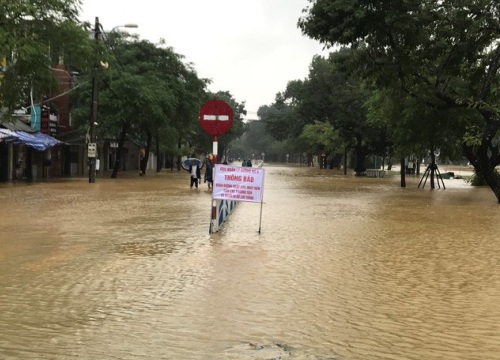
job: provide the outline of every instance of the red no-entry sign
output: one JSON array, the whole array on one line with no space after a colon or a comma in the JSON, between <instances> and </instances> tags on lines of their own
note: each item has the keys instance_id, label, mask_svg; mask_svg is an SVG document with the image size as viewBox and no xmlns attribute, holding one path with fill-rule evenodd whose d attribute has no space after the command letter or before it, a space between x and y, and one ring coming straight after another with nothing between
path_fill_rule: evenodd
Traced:
<instances>
[{"instance_id":1,"label":"red no-entry sign","mask_svg":"<svg viewBox=\"0 0 500 360\"><path fill-rule=\"evenodd\" d=\"M230 106L225 102L221 100L210 100L203 104L200 111L200 124L204 131L211 135L216 136L223 134L229 131L232 125L233 121L233 112Z\"/></svg>"}]
</instances>

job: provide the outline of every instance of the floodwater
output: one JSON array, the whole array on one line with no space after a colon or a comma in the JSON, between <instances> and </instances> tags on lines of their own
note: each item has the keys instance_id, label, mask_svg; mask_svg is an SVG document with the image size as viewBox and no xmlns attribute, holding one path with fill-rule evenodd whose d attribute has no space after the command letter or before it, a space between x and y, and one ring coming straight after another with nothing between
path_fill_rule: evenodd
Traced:
<instances>
[{"instance_id":1,"label":"floodwater","mask_svg":"<svg viewBox=\"0 0 500 360\"><path fill-rule=\"evenodd\" d=\"M259 203L240 203L218 234L208 234L212 198L204 183L198 190L189 188L189 173L165 170L142 177L130 175L116 179L98 177L94 185L82 178L39 183L0 185L0 359L235 359L413 359L417 360L500 359L500 207L489 188L471 188L461 180L445 180L446 190L417 189L418 178L407 178L407 188L400 188L398 175L375 178L357 178L329 170L269 165L266 170L261 224Z\"/></svg>"}]
</instances>

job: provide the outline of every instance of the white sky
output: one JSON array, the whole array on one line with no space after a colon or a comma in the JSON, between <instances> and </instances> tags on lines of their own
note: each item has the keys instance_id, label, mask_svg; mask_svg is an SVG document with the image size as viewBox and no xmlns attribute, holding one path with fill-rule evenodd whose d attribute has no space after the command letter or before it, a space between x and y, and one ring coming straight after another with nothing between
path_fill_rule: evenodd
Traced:
<instances>
[{"instance_id":1,"label":"white sky","mask_svg":"<svg viewBox=\"0 0 500 360\"><path fill-rule=\"evenodd\" d=\"M144 0L137 1L125 0L83 0L80 20L94 23L96 15L105 30L128 23L136 23L140 28L127 30L132 33L139 34L140 38L156 43L162 38L179 54L184 56L186 62L193 63L199 77L212 79L209 91L229 91L238 102L246 101L247 119L257 119L256 113L259 107L274 102L276 93L284 91L288 81L302 79L308 76L308 69L314 55L324 53L319 43L302 35L297 26L297 21L308 4L307 0Z\"/></svg>"}]
</instances>

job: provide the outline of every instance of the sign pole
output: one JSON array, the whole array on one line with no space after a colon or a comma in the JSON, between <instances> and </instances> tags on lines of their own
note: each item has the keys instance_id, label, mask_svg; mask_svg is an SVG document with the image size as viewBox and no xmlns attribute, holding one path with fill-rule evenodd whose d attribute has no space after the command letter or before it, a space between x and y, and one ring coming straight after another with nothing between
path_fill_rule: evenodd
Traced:
<instances>
[{"instance_id":1,"label":"sign pole","mask_svg":"<svg viewBox=\"0 0 500 360\"><path fill-rule=\"evenodd\" d=\"M258 233L261 234L261 230L262 216L263 204L263 200L261 200L260 211L259 227Z\"/></svg>"},{"instance_id":2,"label":"sign pole","mask_svg":"<svg viewBox=\"0 0 500 360\"><path fill-rule=\"evenodd\" d=\"M215 167L217 163L218 149L218 139L216 135L213 135L213 160L212 175L212 179L215 179ZM217 201L214 199L212 199L212 211L210 231L208 232L212 233L213 226L217 219Z\"/></svg>"},{"instance_id":3,"label":"sign pole","mask_svg":"<svg viewBox=\"0 0 500 360\"><path fill-rule=\"evenodd\" d=\"M262 218L263 204L264 188L262 185L262 190L260 206L260 214L259 225L259 229L258 233L261 234L261 228ZM262 184L264 183L264 179L263 178Z\"/></svg>"},{"instance_id":4,"label":"sign pole","mask_svg":"<svg viewBox=\"0 0 500 360\"><path fill-rule=\"evenodd\" d=\"M212 178L215 179L215 168L217 163L218 149L218 140L217 136L228 132L232 126L233 120L233 110L227 103L221 100L210 100L202 105L199 116L200 124L204 131L213 136L213 174ZM212 203L210 227L209 232L212 233L215 227L217 232L218 225L217 223L217 200L212 197Z\"/></svg>"},{"instance_id":5,"label":"sign pole","mask_svg":"<svg viewBox=\"0 0 500 360\"><path fill-rule=\"evenodd\" d=\"M213 162L214 168L217 163L218 147L218 139L216 135L214 135L213 138L213 158L214 156Z\"/></svg>"}]
</instances>

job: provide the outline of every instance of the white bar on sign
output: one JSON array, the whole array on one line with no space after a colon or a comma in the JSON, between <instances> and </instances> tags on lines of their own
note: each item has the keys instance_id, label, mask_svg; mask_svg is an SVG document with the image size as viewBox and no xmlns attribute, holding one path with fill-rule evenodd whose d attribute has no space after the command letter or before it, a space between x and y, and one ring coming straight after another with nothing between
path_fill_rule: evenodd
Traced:
<instances>
[{"instance_id":1,"label":"white bar on sign","mask_svg":"<svg viewBox=\"0 0 500 360\"><path fill-rule=\"evenodd\" d=\"M213 121L217 120L222 121L229 121L229 116L227 115L203 115L203 120L208 121Z\"/></svg>"}]
</instances>

